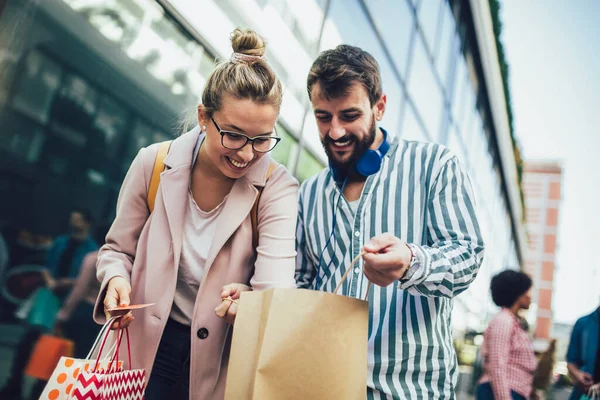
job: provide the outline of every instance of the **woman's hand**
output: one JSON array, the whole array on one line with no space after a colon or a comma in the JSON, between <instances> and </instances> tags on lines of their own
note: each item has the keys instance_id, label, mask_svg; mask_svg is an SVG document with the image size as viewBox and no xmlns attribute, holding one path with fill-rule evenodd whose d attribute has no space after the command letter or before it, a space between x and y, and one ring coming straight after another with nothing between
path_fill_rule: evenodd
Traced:
<instances>
[{"instance_id":1,"label":"woman's hand","mask_svg":"<svg viewBox=\"0 0 600 400\"><path fill-rule=\"evenodd\" d=\"M228 324L234 324L237 313L238 306L237 301L240 297L242 292L252 290L249 286L238 283L232 283L223 287L221 295L222 301L220 305L216 307L215 312L217 316L224 319Z\"/></svg>"},{"instance_id":2,"label":"woman's hand","mask_svg":"<svg viewBox=\"0 0 600 400\"><path fill-rule=\"evenodd\" d=\"M107 319L117 316L122 316L120 323L120 328L122 329L128 327L130 323L135 319L130 311L114 311L110 312L107 310L120 306L126 306L130 305L130 301L131 287L128 281L124 278L120 276L116 276L110 280L107 286L104 302L104 308ZM117 329L119 323L115 322L111 328L112 329Z\"/></svg>"}]
</instances>

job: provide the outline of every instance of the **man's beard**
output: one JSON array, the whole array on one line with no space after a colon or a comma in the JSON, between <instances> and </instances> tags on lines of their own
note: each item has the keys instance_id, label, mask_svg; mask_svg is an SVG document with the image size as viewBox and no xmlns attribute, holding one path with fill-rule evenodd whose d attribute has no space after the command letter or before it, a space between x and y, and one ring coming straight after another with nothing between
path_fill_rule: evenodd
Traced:
<instances>
[{"instance_id":1,"label":"man's beard","mask_svg":"<svg viewBox=\"0 0 600 400\"><path fill-rule=\"evenodd\" d=\"M373 116L368 135L359 141L354 135L348 134L341 138L334 141L328 134L322 141L322 144L327 155L330 165L343 176L351 175L357 162L367 150L368 150L375 140L377 129L374 116ZM342 162L337 160L331 149L333 145L332 142L341 142L350 141L355 147L348 160Z\"/></svg>"}]
</instances>

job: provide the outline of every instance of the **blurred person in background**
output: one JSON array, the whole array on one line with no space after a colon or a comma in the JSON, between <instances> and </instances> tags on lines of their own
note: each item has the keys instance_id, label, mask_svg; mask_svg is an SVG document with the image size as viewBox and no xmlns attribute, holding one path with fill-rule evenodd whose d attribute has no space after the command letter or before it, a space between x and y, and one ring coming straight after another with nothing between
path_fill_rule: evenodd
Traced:
<instances>
[{"instance_id":1,"label":"blurred person in background","mask_svg":"<svg viewBox=\"0 0 600 400\"><path fill-rule=\"evenodd\" d=\"M537 395L533 387L533 379L537 364L530 337L519 315L519 311L529 309L531 302L531 295L532 279L524 273L512 270L506 270L491 278L491 293L494 303L502 309L492 320L484 333L484 341L482 347L482 353L484 362L483 371L476 394L477 400L519 400L532 398L537 400Z\"/></svg>"},{"instance_id":2,"label":"blurred person in background","mask_svg":"<svg viewBox=\"0 0 600 400\"><path fill-rule=\"evenodd\" d=\"M575 386L570 398L572 400L579 400L585 394L587 394L591 386L600 382L600 307L590 314L578 319L573 328L566 357L568 371L574 381Z\"/></svg>"},{"instance_id":3,"label":"blurred person in background","mask_svg":"<svg viewBox=\"0 0 600 400\"><path fill-rule=\"evenodd\" d=\"M100 326L93 321L93 315L94 305L100 291L100 283L96 277L96 265L98 257L98 251L96 250L87 254L83 260L73 287L57 315L57 324L64 333L67 338L73 341L75 346L74 353L74 358L85 358L94 341L100 330ZM96 229L96 241L99 243L104 243L109 226L102 226Z\"/></svg>"},{"instance_id":4,"label":"blurred person in background","mask_svg":"<svg viewBox=\"0 0 600 400\"><path fill-rule=\"evenodd\" d=\"M208 79L195 115L198 126L172 141L164 163L166 171L162 173L153 211L148 204L148 188L160 144L141 149L130 167L120 191L115 220L98 255L97 273L102 288L95 313L98 323L104 320L105 312L117 306L144 303L156 304L136 314L136 320L129 314L122 318L122 326L130 324L132 362L135 368L145 368L147 376L146 400L165 399L223 399L231 334L237 306L234 302L244 290L263 290L275 287L294 287L295 241L298 183L284 167L271 161L269 153L281 138L276 137L275 127L282 100L282 84L265 59L266 43L255 31L238 29L231 35L233 53L230 59L219 64ZM257 222L257 248L252 221L254 215ZM258 214L251 214L258 199ZM273 170L267 182L268 170Z\"/></svg>"},{"instance_id":5,"label":"blurred person in background","mask_svg":"<svg viewBox=\"0 0 600 400\"><path fill-rule=\"evenodd\" d=\"M49 286L62 302L66 298L74 284L86 255L98 249L98 245L90 236L92 225L92 215L87 209L77 208L71 211L69 219L69 233L56 238L48 252L45 265L53 281ZM6 399L17 400L21 398L24 371L36 343L44 331L38 326L27 325L25 333L16 347L12 362L10 375L5 385L0 391L0 400ZM34 386L30 398L35 399L43 390L46 382L38 381ZM90 310L90 318L92 314ZM60 323L57 327L61 327Z\"/></svg>"},{"instance_id":6,"label":"blurred person in background","mask_svg":"<svg viewBox=\"0 0 600 400\"><path fill-rule=\"evenodd\" d=\"M93 219L90 211L82 208L77 208L71 211L69 221L69 233L57 237L49 251L47 257L46 265L51 275L55 280L55 286L53 290L63 301L73 286L78 275L83 262L84 257L88 254L98 249L98 245L95 240L90 236L93 224Z\"/></svg>"}]
</instances>

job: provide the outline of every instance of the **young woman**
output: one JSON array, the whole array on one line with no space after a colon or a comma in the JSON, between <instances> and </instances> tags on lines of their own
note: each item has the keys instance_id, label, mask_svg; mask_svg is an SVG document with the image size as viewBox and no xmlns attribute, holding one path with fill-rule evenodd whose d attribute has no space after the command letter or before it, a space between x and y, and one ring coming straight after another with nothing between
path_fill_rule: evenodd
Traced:
<instances>
[{"instance_id":1,"label":"young woman","mask_svg":"<svg viewBox=\"0 0 600 400\"><path fill-rule=\"evenodd\" d=\"M492 320L484 333L484 342L482 348L482 352L484 359L484 371L477 390L477 400L522 400L537 397L533 387L533 378L537 363L530 338L518 314L520 310L529 308L531 303L531 296L530 291L532 284L531 278L525 274L514 270L506 270L493 277L491 283L491 291L493 302L502 309Z\"/></svg>"},{"instance_id":2,"label":"young woman","mask_svg":"<svg viewBox=\"0 0 600 400\"><path fill-rule=\"evenodd\" d=\"M155 303L152 307L135 312L135 320L129 313L121 323L130 327L132 363L134 368L146 368L148 380L146 400L171 398L223 399L230 341L231 329L237 306L227 298L238 299L243 290L262 290L274 287L294 287L295 235L298 183L283 166L277 166L267 178L271 162L268 154L278 142L275 125L282 99L282 85L265 60L265 41L253 31L236 29L231 38L233 54L230 60L218 65L207 81L197 113L199 126L173 141L164 162L166 170L162 173L153 211L147 206L147 195L159 144L140 150L125 179L119 196L116 218L99 253L97 271L102 286L95 313L98 322L103 321L104 311L119 305ZM258 246L254 248L253 230L250 213L262 187L258 204Z\"/></svg>"}]
</instances>

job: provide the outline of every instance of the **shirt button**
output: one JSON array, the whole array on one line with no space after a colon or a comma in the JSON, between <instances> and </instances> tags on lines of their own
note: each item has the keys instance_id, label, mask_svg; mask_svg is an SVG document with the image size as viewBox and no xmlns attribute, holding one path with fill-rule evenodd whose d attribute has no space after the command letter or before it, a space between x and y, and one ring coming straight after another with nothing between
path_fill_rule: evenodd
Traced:
<instances>
[{"instance_id":1,"label":"shirt button","mask_svg":"<svg viewBox=\"0 0 600 400\"><path fill-rule=\"evenodd\" d=\"M357 274L360 272L360 268L359 267L355 267L354 269L354 273Z\"/></svg>"},{"instance_id":2,"label":"shirt button","mask_svg":"<svg viewBox=\"0 0 600 400\"><path fill-rule=\"evenodd\" d=\"M208 337L209 333L208 329L204 328L202 328L198 330L197 333L198 338L202 339L206 339Z\"/></svg>"},{"instance_id":3,"label":"shirt button","mask_svg":"<svg viewBox=\"0 0 600 400\"><path fill-rule=\"evenodd\" d=\"M360 231L355 231L354 235L357 237L361 236L360 235Z\"/></svg>"}]
</instances>

